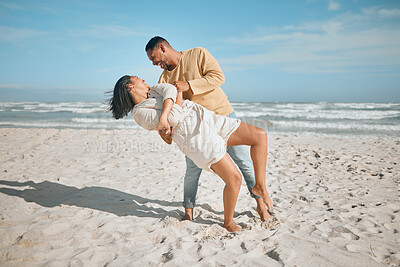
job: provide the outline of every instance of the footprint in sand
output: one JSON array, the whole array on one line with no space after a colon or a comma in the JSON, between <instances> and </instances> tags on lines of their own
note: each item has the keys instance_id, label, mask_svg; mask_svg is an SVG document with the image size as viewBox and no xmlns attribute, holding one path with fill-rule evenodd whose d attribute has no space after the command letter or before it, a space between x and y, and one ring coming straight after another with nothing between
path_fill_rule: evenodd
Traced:
<instances>
[{"instance_id":1,"label":"footprint in sand","mask_svg":"<svg viewBox=\"0 0 400 267\"><path fill-rule=\"evenodd\" d=\"M341 236L346 238L350 240L359 240L360 238L360 237L352 232L352 231L345 227L341 226L340 226L332 229L332 230L329 234L330 237L337 237Z\"/></svg>"}]
</instances>

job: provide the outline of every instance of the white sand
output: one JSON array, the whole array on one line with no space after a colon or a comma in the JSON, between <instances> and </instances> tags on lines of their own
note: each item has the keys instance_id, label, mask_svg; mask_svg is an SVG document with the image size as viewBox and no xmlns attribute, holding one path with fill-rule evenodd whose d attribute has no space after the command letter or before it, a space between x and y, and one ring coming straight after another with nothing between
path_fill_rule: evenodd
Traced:
<instances>
[{"instance_id":1,"label":"white sand","mask_svg":"<svg viewBox=\"0 0 400 267\"><path fill-rule=\"evenodd\" d=\"M0 131L0 266L7 266L144 266L148 265L189 266L361 266L400 265L400 141L379 139L359 139L316 137L270 136L267 178L269 191L275 206L277 220L262 223L254 209L255 201L251 199L244 183L237 204L235 220L246 229L237 234L228 233L221 225L223 216L222 199L223 182L215 175L203 172L200 183L194 222L182 221L183 211L181 204L183 193L184 157L175 145L167 146L156 134L140 130L115 130L2 129Z\"/></svg>"}]
</instances>

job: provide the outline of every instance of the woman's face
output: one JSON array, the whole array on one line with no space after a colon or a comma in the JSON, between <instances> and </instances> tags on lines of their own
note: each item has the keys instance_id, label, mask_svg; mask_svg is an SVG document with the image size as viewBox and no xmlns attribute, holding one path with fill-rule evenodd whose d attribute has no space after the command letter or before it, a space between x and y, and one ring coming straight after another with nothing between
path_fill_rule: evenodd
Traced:
<instances>
[{"instance_id":1,"label":"woman's face","mask_svg":"<svg viewBox=\"0 0 400 267\"><path fill-rule=\"evenodd\" d=\"M130 79L131 83L129 84L127 84L127 88L130 93L132 94L147 96L147 92L149 91L150 86L145 83L145 80L142 79L136 76L130 76Z\"/></svg>"},{"instance_id":2,"label":"woman's face","mask_svg":"<svg viewBox=\"0 0 400 267\"><path fill-rule=\"evenodd\" d=\"M136 76L130 76L130 79L134 88L145 87L149 86L146 83L145 85L145 80L142 79Z\"/></svg>"}]
</instances>

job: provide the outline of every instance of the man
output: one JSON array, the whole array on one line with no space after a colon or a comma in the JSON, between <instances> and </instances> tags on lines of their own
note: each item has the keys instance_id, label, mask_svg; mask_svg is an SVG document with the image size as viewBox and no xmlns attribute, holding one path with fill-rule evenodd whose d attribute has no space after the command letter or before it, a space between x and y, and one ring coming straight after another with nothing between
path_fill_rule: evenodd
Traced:
<instances>
[{"instance_id":1,"label":"man","mask_svg":"<svg viewBox=\"0 0 400 267\"><path fill-rule=\"evenodd\" d=\"M224 83L225 79L224 75L217 61L206 49L199 47L179 52L172 48L170 44L162 37L156 36L149 40L145 48L148 58L155 65L159 66L164 70L159 79L159 83L170 83L174 85L179 92L183 92L183 97L201 105L217 114L235 118L237 117L226 95L220 87ZM270 217L265 205L260 197L255 195L251 191L255 184L253 165L246 147L242 146L229 147L227 152L239 168L242 173L252 197L256 199L257 205L257 209L262 221ZM183 205L185 209L185 219L192 220L198 186L199 178L202 170L195 165L187 156L186 159L186 171L184 181L184 198Z\"/></svg>"}]
</instances>

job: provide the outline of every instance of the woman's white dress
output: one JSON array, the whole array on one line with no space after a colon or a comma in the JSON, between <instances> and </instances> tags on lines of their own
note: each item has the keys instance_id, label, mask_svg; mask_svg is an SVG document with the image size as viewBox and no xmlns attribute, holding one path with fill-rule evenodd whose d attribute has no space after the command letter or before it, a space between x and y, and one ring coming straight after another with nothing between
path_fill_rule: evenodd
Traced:
<instances>
[{"instance_id":1,"label":"woman's white dress","mask_svg":"<svg viewBox=\"0 0 400 267\"><path fill-rule=\"evenodd\" d=\"M172 129L172 138L180 150L194 162L198 167L212 172L211 165L221 160L226 153L227 146L226 143L230 136L240 125L240 120L219 115L189 100L184 100L182 106L174 104L168 119ZM158 84L151 87L147 99L136 105L131 112L134 119L140 126L150 131L156 130L162 110L164 100L171 98L175 104L177 92L176 89L172 84Z\"/></svg>"}]
</instances>

